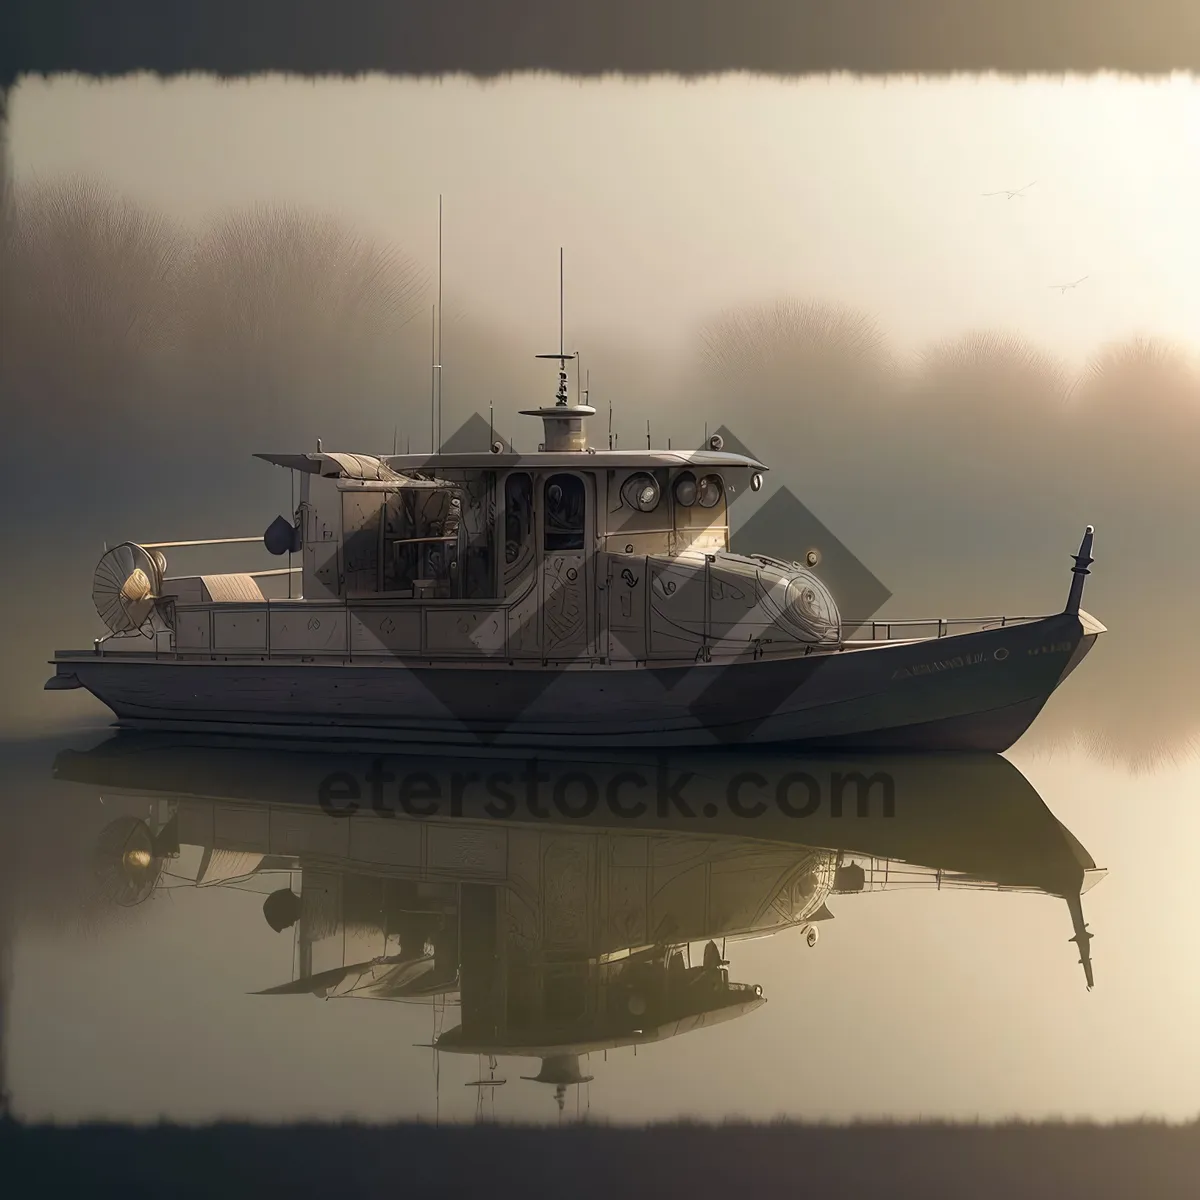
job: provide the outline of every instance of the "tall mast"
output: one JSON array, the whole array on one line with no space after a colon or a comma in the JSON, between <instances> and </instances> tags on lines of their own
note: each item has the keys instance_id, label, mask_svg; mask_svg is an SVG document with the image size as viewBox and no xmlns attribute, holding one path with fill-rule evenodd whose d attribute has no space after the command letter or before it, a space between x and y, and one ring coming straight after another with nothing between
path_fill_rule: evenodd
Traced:
<instances>
[{"instance_id":1,"label":"tall mast","mask_svg":"<svg viewBox=\"0 0 1200 1200\"><path fill-rule=\"evenodd\" d=\"M560 362L559 385L556 395L556 404L560 406L566 406L569 400L566 368L564 306L564 249L560 246L560 349L558 357Z\"/></svg>"},{"instance_id":2,"label":"tall mast","mask_svg":"<svg viewBox=\"0 0 1200 1200\"><path fill-rule=\"evenodd\" d=\"M437 448L440 453L442 442L442 326L444 312L442 290L443 228L443 198L439 193L438 242L438 285L437 308L437 344L436 348L437 362Z\"/></svg>"},{"instance_id":3,"label":"tall mast","mask_svg":"<svg viewBox=\"0 0 1200 1200\"><path fill-rule=\"evenodd\" d=\"M558 388L556 394L556 407L566 407L569 403L569 394L566 361L578 358L578 354L566 355L565 348L564 296L564 251L560 246L560 351L556 354L537 355L538 358L558 359L560 363Z\"/></svg>"},{"instance_id":4,"label":"tall mast","mask_svg":"<svg viewBox=\"0 0 1200 1200\"><path fill-rule=\"evenodd\" d=\"M564 248L560 246L560 287L559 291L560 347L557 353L536 355L541 359L557 359L559 363L559 378L554 405L536 409L522 410L522 415L538 416L543 420L545 439L540 448L550 452L573 451L585 451L587 447L583 418L595 413L586 403L571 405L566 362L580 358L577 353L567 354L565 347L565 321Z\"/></svg>"}]
</instances>

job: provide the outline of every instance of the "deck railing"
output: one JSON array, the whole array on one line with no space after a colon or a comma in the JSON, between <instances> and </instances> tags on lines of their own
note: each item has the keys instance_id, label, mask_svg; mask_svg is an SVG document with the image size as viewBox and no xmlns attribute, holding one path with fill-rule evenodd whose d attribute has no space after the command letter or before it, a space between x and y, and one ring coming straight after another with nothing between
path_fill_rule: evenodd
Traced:
<instances>
[{"instance_id":1,"label":"deck railing","mask_svg":"<svg viewBox=\"0 0 1200 1200\"><path fill-rule=\"evenodd\" d=\"M191 613L203 613L207 618L208 637L196 645L183 648L183 654L270 656L280 648L272 646L272 616L282 612L295 613L300 605L309 616L342 616L341 635L320 645L288 647L288 655L327 657L368 657L395 652L355 647L351 627L356 608L336 601L319 602L280 598L253 604L211 602L187 607ZM865 642L918 641L939 639L957 634L998 629L1046 619L1045 614L1036 616L991 616L972 618L931 618L908 620L843 620L843 646L854 646ZM225 638L219 636L214 617L218 614L236 614L256 611L265 615L261 644L224 644ZM417 656L456 657L472 653L465 647L427 645L427 633L422 629L419 646L414 644L404 652ZM165 631L149 637L143 653L153 656L173 656L177 651L173 635ZM465 600L438 603L436 612L477 611L480 605ZM107 641L124 642L125 637L111 635L94 643L95 654L105 654ZM288 574L288 569L252 573L257 575ZM423 614L427 611L417 604L411 610ZM501 605L496 612L505 613Z\"/></svg>"},{"instance_id":2,"label":"deck railing","mask_svg":"<svg viewBox=\"0 0 1200 1200\"><path fill-rule=\"evenodd\" d=\"M933 636L939 638L955 633L998 629L1017 624L1046 619L1042 616L993 616L974 618L933 618L910 620L843 620L842 626L845 641L918 640Z\"/></svg>"}]
</instances>

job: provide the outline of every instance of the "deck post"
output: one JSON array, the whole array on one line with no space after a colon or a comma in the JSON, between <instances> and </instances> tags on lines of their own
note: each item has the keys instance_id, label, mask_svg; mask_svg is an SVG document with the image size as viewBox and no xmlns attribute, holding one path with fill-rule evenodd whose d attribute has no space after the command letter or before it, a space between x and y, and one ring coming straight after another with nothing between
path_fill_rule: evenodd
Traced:
<instances>
[{"instance_id":1,"label":"deck post","mask_svg":"<svg viewBox=\"0 0 1200 1200\"><path fill-rule=\"evenodd\" d=\"M1090 574L1089 567L1095 560L1090 556L1093 542L1094 526L1088 525L1080 545L1079 552L1073 556L1075 565L1072 569L1073 578L1065 611L1067 615L1079 615L1086 575Z\"/></svg>"}]
</instances>

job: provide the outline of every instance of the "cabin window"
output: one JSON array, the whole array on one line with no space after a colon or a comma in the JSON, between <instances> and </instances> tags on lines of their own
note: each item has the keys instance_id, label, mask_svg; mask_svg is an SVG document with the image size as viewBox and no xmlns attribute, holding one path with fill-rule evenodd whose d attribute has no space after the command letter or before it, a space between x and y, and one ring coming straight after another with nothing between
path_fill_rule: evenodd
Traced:
<instances>
[{"instance_id":1,"label":"cabin window","mask_svg":"<svg viewBox=\"0 0 1200 1200\"><path fill-rule=\"evenodd\" d=\"M535 547L534 532L533 491L531 476L523 472L510 475L505 479L504 500L504 519L505 533L503 570L507 596L511 585L522 579L534 559Z\"/></svg>"},{"instance_id":2,"label":"cabin window","mask_svg":"<svg viewBox=\"0 0 1200 1200\"><path fill-rule=\"evenodd\" d=\"M650 473L640 472L628 477L622 487L620 493L623 503L633 510L645 513L652 512L658 507L661 497L661 488L658 481Z\"/></svg>"},{"instance_id":3,"label":"cabin window","mask_svg":"<svg viewBox=\"0 0 1200 1200\"><path fill-rule=\"evenodd\" d=\"M715 474L708 474L700 478L698 485L698 491L696 503L703 509L714 509L721 503L724 497L724 485L720 476Z\"/></svg>"},{"instance_id":4,"label":"cabin window","mask_svg":"<svg viewBox=\"0 0 1200 1200\"><path fill-rule=\"evenodd\" d=\"M496 596L494 544L495 532L495 472L469 474L463 481L462 533L460 560L461 596L473 599L490 599Z\"/></svg>"},{"instance_id":5,"label":"cabin window","mask_svg":"<svg viewBox=\"0 0 1200 1200\"><path fill-rule=\"evenodd\" d=\"M571 474L558 474L547 479L544 488L544 548L547 552L577 550L584 550L586 507L586 495L584 482L579 476Z\"/></svg>"},{"instance_id":6,"label":"cabin window","mask_svg":"<svg viewBox=\"0 0 1200 1200\"><path fill-rule=\"evenodd\" d=\"M415 599L494 599L496 595L496 473L476 471L443 480L417 476L387 488L342 488L342 532L340 567L347 596L387 595Z\"/></svg>"},{"instance_id":7,"label":"cabin window","mask_svg":"<svg viewBox=\"0 0 1200 1200\"><path fill-rule=\"evenodd\" d=\"M384 591L406 593L418 598L449 598L455 595L462 520L462 499L456 488L405 488L386 494L383 528L384 554Z\"/></svg>"},{"instance_id":8,"label":"cabin window","mask_svg":"<svg viewBox=\"0 0 1200 1200\"><path fill-rule=\"evenodd\" d=\"M676 530L722 527L727 523L726 487L721 476L712 472L698 472L687 470L675 476L672 486L672 494L674 505L674 522Z\"/></svg>"},{"instance_id":9,"label":"cabin window","mask_svg":"<svg viewBox=\"0 0 1200 1200\"><path fill-rule=\"evenodd\" d=\"M670 530L669 506L664 499L668 494L668 473L661 469L650 471L608 472L608 505L605 533L611 534L622 531L635 532L653 532Z\"/></svg>"}]
</instances>

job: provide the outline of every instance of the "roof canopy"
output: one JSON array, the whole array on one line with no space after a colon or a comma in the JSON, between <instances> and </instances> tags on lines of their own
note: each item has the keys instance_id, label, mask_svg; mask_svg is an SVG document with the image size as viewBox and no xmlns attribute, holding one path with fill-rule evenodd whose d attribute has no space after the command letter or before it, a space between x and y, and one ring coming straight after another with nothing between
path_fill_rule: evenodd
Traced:
<instances>
[{"instance_id":1,"label":"roof canopy","mask_svg":"<svg viewBox=\"0 0 1200 1200\"><path fill-rule=\"evenodd\" d=\"M255 457L276 465L303 472L363 480L397 480L398 473L436 469L556 468L577 469L694 468L767 470L766 465L752 458L732 453L707 450L689 451L596 451L584 454L578 452L494 453L489 452L391 455L378 458L366 455L322 452L306 454L284 454L256 453Z\"/></svg>"}]
</instances>

